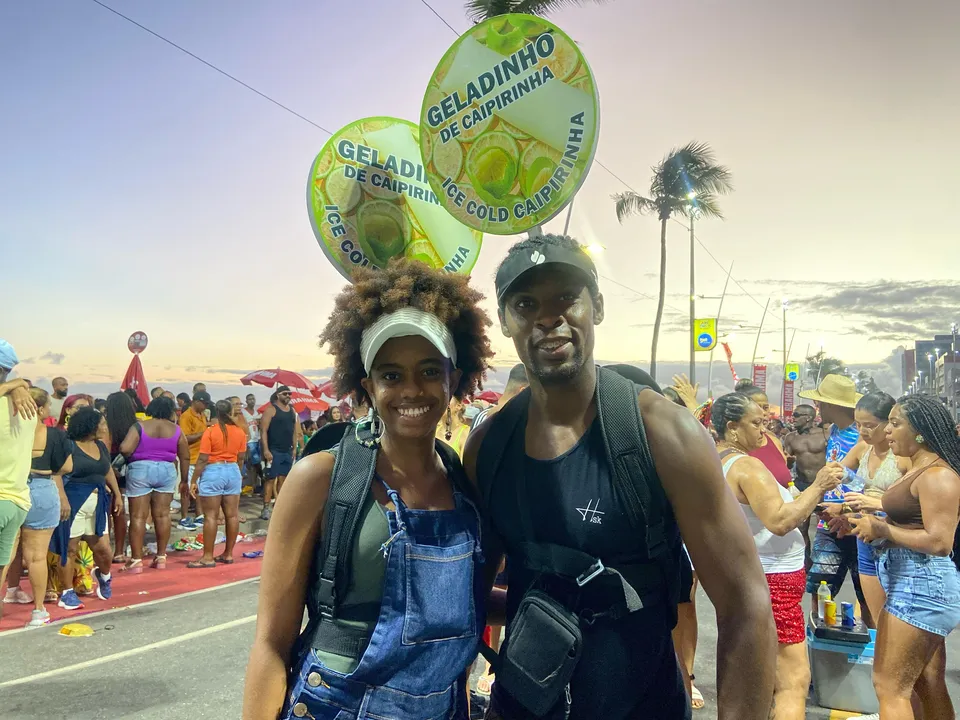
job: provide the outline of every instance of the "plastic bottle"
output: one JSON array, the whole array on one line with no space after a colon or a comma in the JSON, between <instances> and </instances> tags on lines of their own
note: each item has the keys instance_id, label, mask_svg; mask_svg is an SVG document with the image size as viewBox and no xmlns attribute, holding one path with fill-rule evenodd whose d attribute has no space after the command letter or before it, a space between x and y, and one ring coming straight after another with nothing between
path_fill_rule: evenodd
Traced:
<instances>
[{"instance_id":1,"label":"plastic bottle","mask_svg":"<svg viewBox=\"0 0 960 720\"><path fill-rule=\"evenodd\" d=\"M825 603L832 600L832 593L826 581L821 581L817 593L817 610L818 618L821 622L825 621Z\"/></svg>"},{"instance_id":2,"label":"plastic bottle","mask_svg":"<svg viewBox=\"0 0 960 720\"><path fill-rule=\"evenodd\" d=\"M795 499L800 497L801 493L796 487L794 482L792 481L788 483L788 490L791 496Z\"/></svg>"}]
</instances>

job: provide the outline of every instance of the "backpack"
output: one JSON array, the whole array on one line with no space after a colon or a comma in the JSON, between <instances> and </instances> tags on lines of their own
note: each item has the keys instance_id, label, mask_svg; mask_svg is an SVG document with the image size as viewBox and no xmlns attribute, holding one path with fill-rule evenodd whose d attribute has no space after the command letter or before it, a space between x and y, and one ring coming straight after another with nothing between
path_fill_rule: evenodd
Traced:
<instances>
[{"instance_id":1,"label":"backpack","mask_svg":"<svg viewBox=\"0 0 960 720\"><path fill-rule=\"evenodd\" d=\"M518 535L518 528L512 526L503 540L512 561L516 560L535 573L550 574L573 580L581 587L599 574L619 574L628 612L640 609L646 599L664 600L676 620L676 606L680 598L680 570L683 551L677 524L655 468L637 402L638 393L647 387L660 391L652 380L640 386L622 375L619 368L597 367L597 416L600 423L608 462L612 472L614 491L626 507L630 525L642 542L639 554L633 551L629 558L596 558L572 548L532 541L528 503L521 497L518 503L524 535ZM500 466L516 433L522 434L531 392L527 388L486 421L489 426L477 458L477 478L485 512L489 515L491 497ZM514 482L520 493L525 485L521 475Z\"/></svg>"},{"instance_id":2,"label":"backpack","mask_svg":"<svg viewBox=\"0 0 960 720\"><path fill-rule=\"evenodd\" d=\"M343 422L342 427L331 426L331 433L340 433L340 440L327 450L336 456L326 507L324 531L315 546L310 577L316 579L308 591L308 610L310 617L306 628L298 639L292 656L295 660L306 650L310 648L345 656L359 662L370 639L366 631L334 622L338 619L375 619L375 617L344 617L339 606L341 592L349 586L352 566L351 559L355 535L359 527L362 509L372 485L379 447L362 443L353 424ZM438 439L436 449L447 469L459 466L460 461L455 451ZM476 493L462 481L459 473L448 473L454 488L477 505ZM380 612L378 607L359 610L368 613Z\"/></svg>"}]
</instances>

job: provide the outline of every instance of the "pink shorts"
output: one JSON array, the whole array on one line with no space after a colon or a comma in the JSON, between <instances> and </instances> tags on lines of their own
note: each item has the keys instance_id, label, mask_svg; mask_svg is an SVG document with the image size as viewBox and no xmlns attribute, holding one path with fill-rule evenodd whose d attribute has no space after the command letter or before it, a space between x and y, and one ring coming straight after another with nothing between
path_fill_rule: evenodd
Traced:
<instances>
[{"instance_id":1,"label":"pink shorts","mask_svg":"<svg viewBox=\"0 0 960 720\"><path fill-rule=\"evenodd\" d=\"M779 644L795 644L805 641L805 622L801 602L805 591L806 579L806 571L802 569L794 572L767 574L766 577L770 591L773 614L775 621Z\"/></svg>"}]
</instances>

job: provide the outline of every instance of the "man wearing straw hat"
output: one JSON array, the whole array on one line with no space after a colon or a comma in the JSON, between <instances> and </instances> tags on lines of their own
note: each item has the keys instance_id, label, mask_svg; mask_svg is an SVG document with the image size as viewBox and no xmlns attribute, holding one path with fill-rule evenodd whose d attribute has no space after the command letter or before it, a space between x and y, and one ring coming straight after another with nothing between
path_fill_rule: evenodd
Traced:
<instances>
[{"instance_id":1,"label":"man wearing straw hat","mask_svg":"<svg viewBox=\"0 0 960 720\"><path fill-rule=\"evenodd\" d=\"M816 390L799 392L801 398L812 400L816 403L825 426L829 426L825 459L827 463L842 461L859 440L859 434L854 421L854 409L863 395L857 392L854 380L843 375L831 374L824 377ZM820 522L813 542L812 553L812 565L807 577L807 592L815 593L821 581L826 581L834 598L838 594L849 570L862 609L867 607L862 593L859 576L856 538L852 536L841 539L827 529L824 523Z\"/></svg>"}]
</instances>

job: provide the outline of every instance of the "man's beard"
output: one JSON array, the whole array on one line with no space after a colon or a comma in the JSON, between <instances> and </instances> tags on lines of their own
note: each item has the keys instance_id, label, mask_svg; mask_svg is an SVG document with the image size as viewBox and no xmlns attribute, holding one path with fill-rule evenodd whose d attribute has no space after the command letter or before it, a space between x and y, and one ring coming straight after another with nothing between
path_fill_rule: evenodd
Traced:
<instances>
[{"instance_id":1,"label":"man's beard","mask_svg":"<svg viewBox=\"0 0 960 720\"><path fill-rule=\"evenodd\" d=\"M565 384L579 375L584 365L584 354L580 346L575 346L573 356L561 365L543 366L533 359L535 355L531 355L531 366L527 368L543 385L558 385Z\"/></svg>"},{"instance_id":2,"label":"man's beard","mask_svg":"<svg viewBox=\"0 0 960 720\"><path fill-rule=\"evenodd\" d=\"M67 391L54 390L54 396L58 399L63 399L67 397Z\"/></svg>"}]
</instances>

